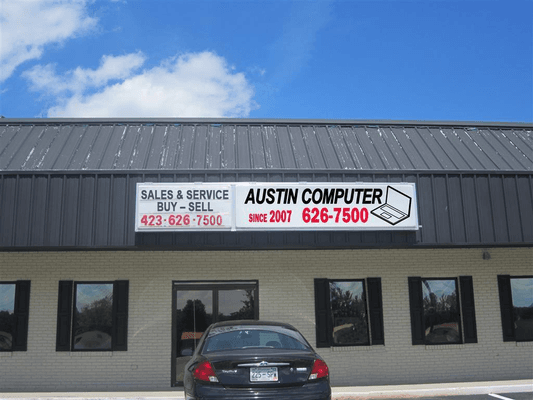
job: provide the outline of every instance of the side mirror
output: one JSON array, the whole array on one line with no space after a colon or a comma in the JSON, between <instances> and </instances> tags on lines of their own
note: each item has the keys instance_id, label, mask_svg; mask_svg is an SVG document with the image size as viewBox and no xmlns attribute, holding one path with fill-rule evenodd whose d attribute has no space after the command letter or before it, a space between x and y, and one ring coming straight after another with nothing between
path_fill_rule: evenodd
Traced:
<instances>
[{"instance_id":1,"label":"side mirror","mask_svg":"<svg viewBox=\"0 0 533 400\"><path fill-rule=\"evenodd\" d=\"M189 348L184 348L186 349L181 350L181 356L192 356L193 354L193 350Z\"/></svg>"}]
</instances>

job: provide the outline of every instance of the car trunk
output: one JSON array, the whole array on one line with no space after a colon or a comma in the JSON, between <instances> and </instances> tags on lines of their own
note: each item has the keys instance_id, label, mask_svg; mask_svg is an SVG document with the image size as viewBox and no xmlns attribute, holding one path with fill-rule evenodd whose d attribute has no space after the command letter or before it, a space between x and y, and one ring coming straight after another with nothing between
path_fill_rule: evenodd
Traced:
<instances>
[{"instance_id":1,"label":"car trunk","mask_svg":"<svg viewBox=\"0 0 533 400\"><path fill-rule=\"evenodd\" d=\"M220 383L226 387L242 388L295 386L302 385L307 381L315 360L314 354L306 351L282 351L269 349L258 353L256 348L252 355L249 351L236 352L232 353L231 360L228 360L228 354L224 352L210 354L206 357L211 363L216 373Z\"/></svg>"}]
</instances>

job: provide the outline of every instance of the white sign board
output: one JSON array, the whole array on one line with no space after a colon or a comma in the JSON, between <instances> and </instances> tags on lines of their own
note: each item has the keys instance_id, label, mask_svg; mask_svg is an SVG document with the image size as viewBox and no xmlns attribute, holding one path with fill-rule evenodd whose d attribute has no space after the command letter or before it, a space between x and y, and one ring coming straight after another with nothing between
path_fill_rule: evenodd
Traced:
<instances>
[{"instance_id":1,"label":"white sign board","mask_svg":"<svg viewBox=\"0 0 533 400\"><path fill-rule=\"evenodd\" d=\"M411 183L342 183L338 184L316 183L205 183L191 184L169 183L138 183L136 205L136 231L252 230L418 230L418 221L415 184Z\"/></svg>"},{"instance_id":2,"label":"white sign board","mask_svg":"<svg viewBox=\"0 0 533 400\"><path fill-rule=\"evenodd\" d=\"M283 229L306 230L363 230L418 229L418 223L415 204L415 184L378 184L374 183L348 184L258 184L236 185L236 228L266 230Z\"/></svg>"},{"instance_id":3,"label":"white sign board","mask_svg":"<svg viewBox=\"0 0 533 400\"><path fill-rule=\"evenodd\" d=\"M212 184L208 183L196 184L166 183L138 183L136 190L136 212L135 231L172 231L195 230L231 230L233 225L233 187L229 184Z\"/></svg>"}]
</instances>

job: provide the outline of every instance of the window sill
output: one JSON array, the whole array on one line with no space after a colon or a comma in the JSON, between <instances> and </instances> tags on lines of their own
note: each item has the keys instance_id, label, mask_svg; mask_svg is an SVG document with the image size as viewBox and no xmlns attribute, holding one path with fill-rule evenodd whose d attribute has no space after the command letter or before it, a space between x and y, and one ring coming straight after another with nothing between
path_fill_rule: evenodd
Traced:
<instances>
[{"instance_id":1,"label":"window sill","mask_svg":"<svg viewBox=\"0 0 533 400\"><path fill-rule=\"evenodd\" d=\"M425 345L425 349L428 350L452 350L461 349L465 348L465 344L444 344L440 345Z\"/></svg>"},{"instance_id":2,"label":"window sill","mask_svg":"<svg viewBox=\"0 0 533 400\"><path fill-rule=\"evenodd\" d=\"M78 351L72 352L72 351L68 353L71 357L112 357L113 355L113 351L96 351L88 352Z\"/></svg>"},{"instance_id":3,"label":"window sill","mask_svg":"<svg viewBox=\"0 0 533 400\"><path fill-rule=\"evenodd\" d=\"M13 352L11 351L4 351L0 352L0 358L7 357L11 357L13 356Z\"/></svg>"},{"instance_id":4,"label":"window sill","mask_svg":"<svg viewBox=\"0 0 533 400\"><path fill-rule=\"evenodd\" d=\"M359 346L334 346L330 347L331 351L334 352L348 352L369 351L383 350L385 349L385 345L363 345Z\"/></svg>"},{"instance_id":5,"label":"window sill","mask_svg":"<svg viewBox=\"0 0 533 400\"><path fill-rule=\"evenodd\" d=\"M516 346L519 347L533 347L533 341L523 341L519 342L516 342Z\"/></svg>"}]
</instances>

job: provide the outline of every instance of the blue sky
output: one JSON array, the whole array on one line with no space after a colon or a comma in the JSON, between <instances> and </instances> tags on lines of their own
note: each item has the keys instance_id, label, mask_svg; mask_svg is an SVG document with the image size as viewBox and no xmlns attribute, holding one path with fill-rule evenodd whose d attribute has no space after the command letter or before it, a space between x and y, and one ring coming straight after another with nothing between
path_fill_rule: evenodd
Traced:
<instances>
[{"instance_id":1,"label":"blue sky","mask_svg":"<svg viewBox=\"0 0 533 400\"><path fill-rule=\"evenodd\" d=\"M0 114L10 118L35 117L208 117L434 120L533 122L533 0L390 1L188 0L1 0L0 95Z\"/></svg>"}]
</instances>

